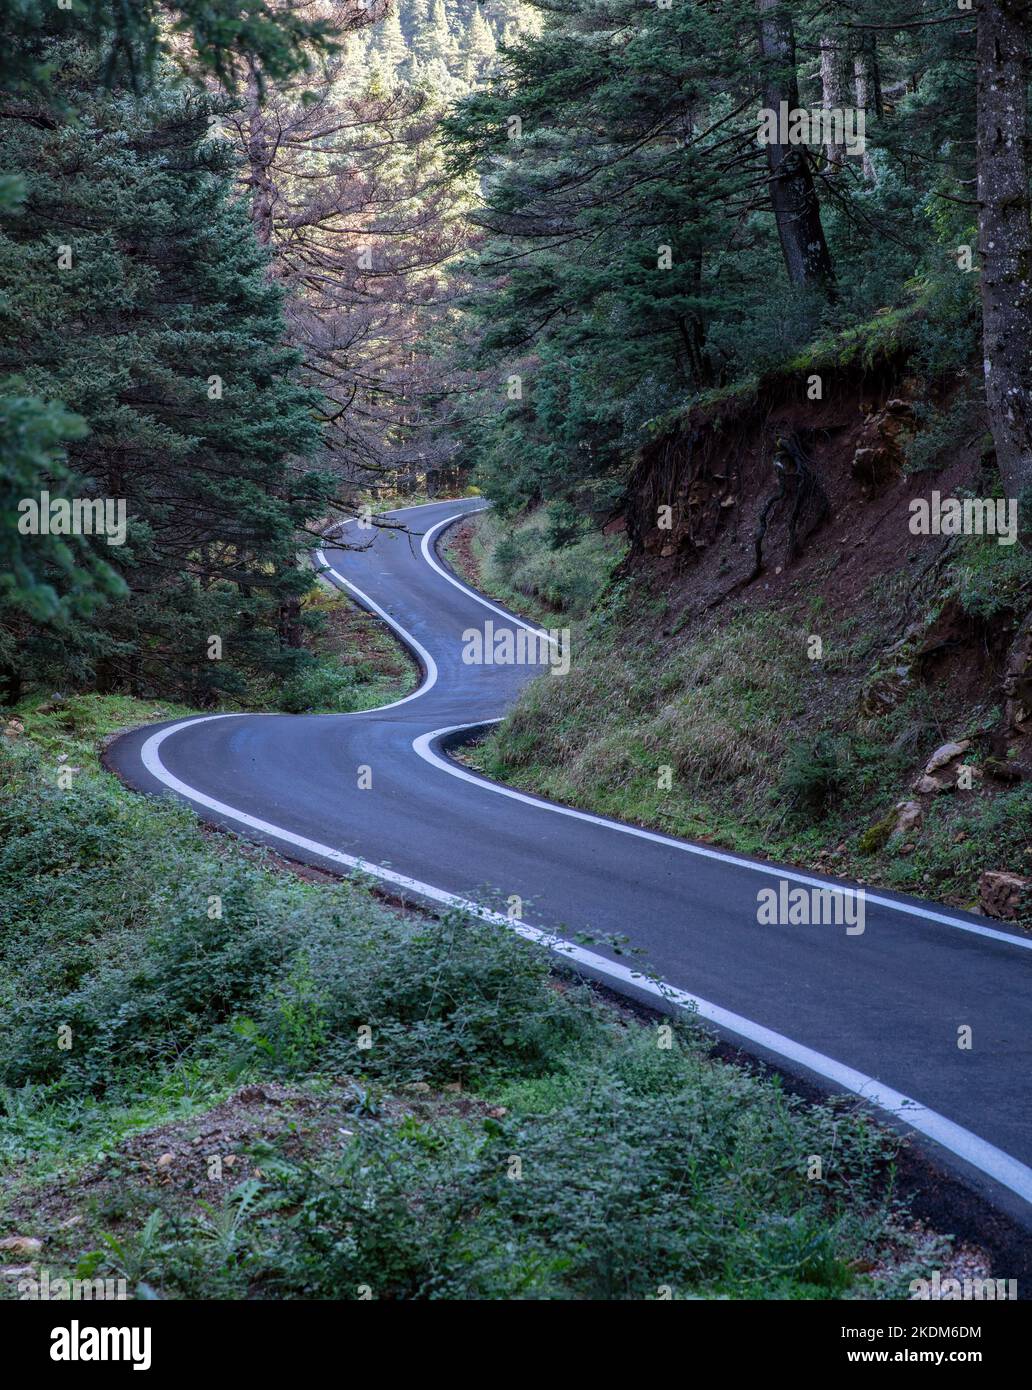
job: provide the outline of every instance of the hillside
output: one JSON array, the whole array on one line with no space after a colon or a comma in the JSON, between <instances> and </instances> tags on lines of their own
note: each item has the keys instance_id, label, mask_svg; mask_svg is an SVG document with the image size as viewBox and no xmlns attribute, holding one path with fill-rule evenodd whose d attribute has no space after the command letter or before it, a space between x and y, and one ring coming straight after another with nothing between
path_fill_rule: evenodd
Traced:
<instances>
[{"instance_id":1,"label":"hillside","mask_svg":"<svg viewBox=\"0 0 1032 1390\"><path fill-rule=\"evenodd\" d=\"M492 775L556 799L681 835L1028 922L1030 905L1022 886L1032 870L1032 751L1027 734L1028 631L1032 570L1028 549L999 536L916 535L910 530L912 501L992 495L987 436L963 384L937 404L900 355L869 367L828 365L815 356L799 374L778 373L672 423L642 450L619 511L572 543L532 518L512 529L484 520L484 543L453 556L469 576L513 601L537 601L539 620L551 627L574 623L574 658L568 678L538 680L502 726L466 756ZM777 440L792 442L819 483L820 498L803 495L793 555L790 536L797 493L791 480L778 498ZM805 376L821 369L826 400L806 400ZM592 545L594 589L577 582L587 545Z\"/></svg>"}]
</instances>

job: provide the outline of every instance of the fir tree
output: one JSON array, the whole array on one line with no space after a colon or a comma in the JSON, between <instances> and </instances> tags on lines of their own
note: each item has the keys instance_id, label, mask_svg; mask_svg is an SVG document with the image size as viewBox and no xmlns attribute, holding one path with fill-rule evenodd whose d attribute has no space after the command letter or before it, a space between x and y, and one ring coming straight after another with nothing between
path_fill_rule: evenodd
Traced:
<instances>
[{"instance_id":1,"label":"fir tree","mask_svg":"<svg viewBox=\"0 0 1032 1390\"><path fill-rule=\"evenodd\" d=\"M236 166L229 146L208 136L211 119L227 110L224 101L160 83L143 99L99 88L97 66L87 50L62 49L55 81L80 120L55 132L39 116L5 124L0 132L0 161L19 168L28 190L24 213L8 220L0 244L5 295L0 304L0 375L19 369L27 392L61 401L84 421L89 433L68 443L69 465L89 496L126 500L129 530L124 546L100 546L102 558L128 588L125 598L112 593L86 624L65 609L43 622L23 605L3 619L22 671L37 678L59 660L64 671L109 687L170 691L199 700L219 688L238 687L247 671L288 667L296 657L280 649L276 629L279 604L311 583L296 567L295 556L304 519L324 506L331 484L294 461L318 445L314 396L294 383L297 355L283 346L282 292L265 277L266 259L251 230L246 207L231 198ZM61 587L60 555L43 565L42 581ZM221 660L210 658L209 637L221 639Z\"/></svg>"}]
</instances>

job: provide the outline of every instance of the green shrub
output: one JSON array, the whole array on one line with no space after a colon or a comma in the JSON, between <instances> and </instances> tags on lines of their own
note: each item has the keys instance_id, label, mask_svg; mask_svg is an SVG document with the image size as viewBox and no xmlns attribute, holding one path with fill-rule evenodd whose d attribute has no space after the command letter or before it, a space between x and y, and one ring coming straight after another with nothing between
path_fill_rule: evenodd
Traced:
<instances>
[{"instance_id":1,"label":"green shrub","mask_svg":"<svg viewBox=\"0 0 1032 1390\"><path fill-rule=\"evenodd\" d=\"M479 542L485 553L484 576L489 589L518 608L528 599L537 601L548 611L576 618L584 616L605 588L624 549L623 543L592 530L589 522L566 502L556 502L514 524L492 515L481 520Z\"/></svg>"},{"instance_id":2,"label":"green shrub","mask_svg":"<svg viewBox=\"0 0 1032 1390\"><path fill-rule=\"evenodd\" d=\"M827 1298L855 1290L857 1262L901 1237L876 1186L896 1143L849 1107L804 1107L772 1083L712 1059L690 1020L675 1023L668 1048L657 1031L609 1011L581 985L552 975L552 958L505 929L455 913L440 920L391 912L354 885L313 885L267 870L256 853L203 835L188 809L135 796L106 776L80 775L66 792L34 749L0 744L0 920L12 923L0 936L0 1152L21 1161L45 1146L66 1154L89 1139L107 1155L89 1182L108 1184L90 1219L104 1222L79 1264L90 1274L114 1273L166 1297L249 1297L390 1298L627 1298L717 1296ZM258 1168L219 1201L184 1204L174 1190L141 1184L137 1159L122 1153L118 1139L135 1125L167 1123L169 1105L207 1109L237 1081L263 1072L295 1079L342 1110L313 1137L285 1118L279 1142L246 1141ZM805 1171L809 1154L825 1156L820 1181ZM64 1025L71 1026L71 1048L57 1046Z\"/></svg>"},{"instance_id":3,"label":"green shrub","mask_svg":"<svg viewBox=\"0 0 1032 1390\"><path fill-rule=\"evenodd\" d=\"M355 687L360 676L356 669L331 658L322 657L307 663L284 682L279 700L280 707L287 713L305 713L315 710L349 712L359 707L361 698Z\"/></svg>"},{"instance_id":4,"label":"green shrub","mask_svg":"<svg viewBox=\"0 0 1032 1390\"><path fill-rule=\"evenodd\" d=\"M1024 613L1032 599L1032 547L1020 541L1011 545L999 545L995 536L965 537L952 572L952 592L965 612L975 617L988 621L1010 610ZM1025 507L1023 515L1032 517L1032 507Z\"/></svg>"},{"instance_id":5,"label":"green shrub","mask_svg":"<svg viewBox=\"0 0 1032 1390\"><path fill-rule=\"evenodd\" d=\"M850 1260L880 1233L883 1216L871 1200L875 1175L896 1144L857 1115L828 1105L807 1109L760 1082L706 1060L688 1034L670 1050L659 1049L655 1029L634 1029L588 1060L572 1060L545 1113L527 1114L516 1087L513 1110L474 1129L447 1119L361 1122L339 1159L321 1167L261 1154L262 1168L269 1178L266 1208L289 1213L274 1239L257 1234L252 1270L260 1285L281 1296L357 1298L364 1286L377 1298L517 1298L636 1299L660 1297L664 1285L676 1296L836 1297L856 1282ZM830 1155L819 1183L806 1177L806 1154Z\"/></svg>"},{"instance_id":6,"label":"green shrub","mask_svg":"<svg viewBox=\"0 0 1032 1390\"><path fill-rule=\"evenodd\" d=\"M1 1001L6 1021L0 1044L0 1083L55 1082L99 1093L121 1077L201 1048L289 1074L319 1064L412 1080L464 1078L503 1066L515 1072L543 1067L554 1046L593 1026L585 994L559 995L550 985L550 959L504 928L456 914L424 921L391 913L346 886L314 892L299 881L269 873L244 854L212 856L186 810L129 796L106 778L83 777L70 791L61 791L31 750L1 754L23 777L20 795L6 801L0 821L0 915L16 925L0 939ZM372 1028L372 1049L357 1048L358 1029ZM72 1048L58 1048L58 1029L71 1027ZM251 1019L250 1047L241 1042L240 1018Z\"/></svg>"},{"instance_id":7,"label":"green shrub","mask_svg":"<svg viewBox=\"0 0 1032 1390\"><path fill-rule=\"evenodd\" d=\"M841 751L837 743L827 736L820 735L815 738L794 741L789 747L787 760L776 795L777 799L787 802L792 814L798 818L812 821L821 815L844 783L844 771Z\"/></svg>"}]
</instances>

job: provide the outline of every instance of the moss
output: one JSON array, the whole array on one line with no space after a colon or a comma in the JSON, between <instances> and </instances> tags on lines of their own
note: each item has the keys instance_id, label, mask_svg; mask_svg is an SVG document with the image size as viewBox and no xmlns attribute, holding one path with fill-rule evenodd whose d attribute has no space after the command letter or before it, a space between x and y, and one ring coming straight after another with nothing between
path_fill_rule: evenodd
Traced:
<instances>
[{"instance_id":1,"label":"moss","mask_svg":"<svg viewBox=\"0 0 1032 1390\"><path fill-rule=\"evenodd\" d=\"M867 855L878 852L885 847L892 835L896 822L896 813L892 811L872 825L859 836L858 847L861 854Z\"/></svg>"}]
</instances>

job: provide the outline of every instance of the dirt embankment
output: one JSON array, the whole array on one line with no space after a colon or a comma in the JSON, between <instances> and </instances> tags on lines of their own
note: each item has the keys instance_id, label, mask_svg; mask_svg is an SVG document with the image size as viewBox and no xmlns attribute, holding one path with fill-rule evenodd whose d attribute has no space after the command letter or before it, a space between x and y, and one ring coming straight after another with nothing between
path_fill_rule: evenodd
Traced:
<instances>
[{"instance_id":1,"label":"dirt embankment","mask_svg":"<svg viewBox=\"0 0 1032 1390\"><path fill-rule=\"evenodd\" d=\"M1014 921L1032 921L1032 843L1026 818L1032 775L1032 564L1025 540L952 527L948 499L993 502L993 525L1009 526L1010 503L996 511L997 478L976 383L956 381L936 396L897 358L872 368L838 367L769 377L751 391L693 410L650 441L633 465L621 514L605 526L629 541L618 599L584 638L574 672L561 690L533 693L479 753L491 774L590 809L709 841L968 906ZM677 772L670 788L656 792L657 765Z\"/></svg>"},{"instance_id":2,"label":"dirt embankment","mask_svg":"<svg viewBox=\"0 0 1032 1390\"><path fill-rule=\"evenodd\" d=\"M977 418L968 421L967 437L950 440L933 469L908 474L906 458L930 404L946 407L948 396L930 403L922 383L897 362L864 372L854 368L764 379L754 394L695 411L643 449L630 480L622 516L613 526L626 528L632 545L631 563L660 578L691 580L684 600L702 611L733 595L737 601L767 602L811 586L819 589L832 617L850 610L858 593L876 577L909 565L929 565L943 548L943 538L911 533L909 502L937 490L944 498L982 481L986 436ZM779 440L788 445L785 467L778 468ZM759 566L755 538L764 529ZM822 398L810 400L807 392L818 389Z\"/></svg>"}]
</instances>

